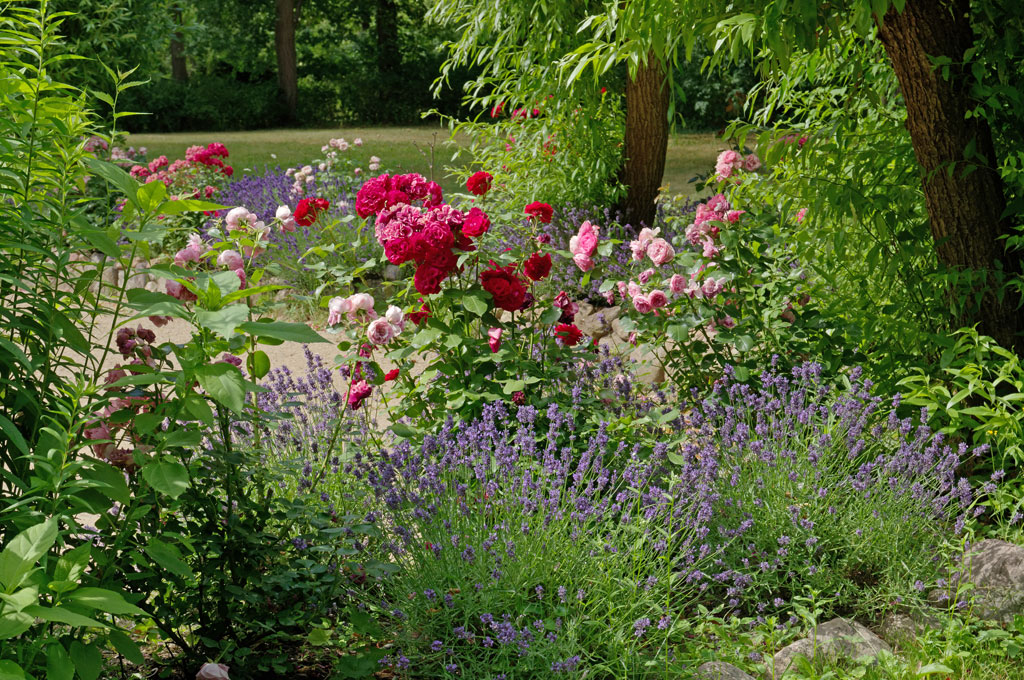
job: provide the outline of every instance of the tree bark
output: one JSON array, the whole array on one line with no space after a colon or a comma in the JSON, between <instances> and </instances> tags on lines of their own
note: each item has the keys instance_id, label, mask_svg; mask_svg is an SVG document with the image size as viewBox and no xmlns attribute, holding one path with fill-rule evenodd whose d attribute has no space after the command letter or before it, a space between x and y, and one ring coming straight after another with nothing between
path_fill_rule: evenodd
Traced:
<instances>
[{"instance_id":1,"label":"tree bark","mask_svg":"<svg viewBox=\"0 0 1024 680\"><path fill-rule=\"evenodd\" d=\"M980 303L968 318L953 318L954 324L978 326L980 332L996 339L1003 346L1024 353L1022 338L1022 315L1018 313L1015 297L1009 293L999 300L1001 272L1012 275L1021 272L1021 254L1006 251L1001 238L1012 233L1012 224L1002 216L1006 206L1002 181L995 167L996 157L990 128L984 118L965 118L970 105L971 65L963 63L965 52L974 43L969 17L969 0L907 0L903 13L890 9L879 25L879 35L899 81L907 109L907 127L923 174L922 185L938 262L952 269L974 271L982 276ZM953 61L947 78L928 58L941 56Z\"/></svg>"},{"instance_id":2,"label":"tree bark","mask_svg":"<svg viewBox=\"0 0 1024 680\"><path fill-rule=\"evenodd\" d=\"M174 7L172 11L177 30L172 34L170 42L171 76L173 80L185 83L188 79L187 61L185 56L184 37L181 29L182 23L182 10L180 5Z\"/></svg>"},{"instance_id":3,"label":"tree bark","mask_svg":"<svg viewBox=\"0 0 1024 680\"><path fill-rule=\"evenodd\" d=\"M275 45L278 70L278 80L288 122L294 124L297 120L297 61L295 41L296 15L296 3L292 0L276 0Z\"/></svg>"},{"instance_id":4,"label":"tree bark","mask_svg":"<svg viewBox=\"0 0 1024 680\"><path fill-rule=\"evenodd\" d=\"M649 54L645 63L640 66L635 76L629 78L626 87L625 156L622 178L628 192L619 207L625 221L635 227L652 226L656 212L656 200L663 177L667 150L669 126L668 116L669 102L669 90L664 66L653 54Z\"/></svg>"}]
</instances>

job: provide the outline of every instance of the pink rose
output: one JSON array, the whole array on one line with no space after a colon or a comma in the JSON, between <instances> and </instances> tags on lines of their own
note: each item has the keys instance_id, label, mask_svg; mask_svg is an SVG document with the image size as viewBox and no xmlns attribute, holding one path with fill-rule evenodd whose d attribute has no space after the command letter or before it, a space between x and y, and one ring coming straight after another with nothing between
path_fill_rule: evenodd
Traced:
<instances>
[{"instance_id":1,"label":"pink rose","mask_svg":"<svg viewBox=\"0 0 1024 680\"><path fill-rule=\"evenodd\" d=\"M165 283L165 288L168 295L185 302L195 301L197 298L193 293L176 280L167 280Z\"/></svg>"},{"instance_id":2,"label":"pink rose","mask_svg":"<svg viewBox=\"0 0 1024 680\"><path fill-rule=\"evenodd\" d=\"M806 216L807 210L806 208L801 208L797 213L796 220L798 223L802 223Z\"/></svg>"},{"instance_id":3,"label":"pink rose","mask_svg":"<svg viewBox=\"0 0 1024 680\"><path fill-rule=\"evenodd\" d=\"M647 246L646 253L657 267L659 267L673 260L675 254L672 245L664 239L660 238L656 238Z\"/></svg>"},{"instance_id":4,"label":"pink rose","mask_svg":"<svg viewBox=\"0 0 1024 680\"><path fill-rule=\"evenodd\" d=\"M240 283L240 289L245 289L247 285L247 278L243 268L237 268L232 271L238 276Z\"/></svg>"},{"instance_id":5,"label":"pink rose","mask_svg":"<svg viewBox=\"0 0 1024 680\"><path fill-rule=\"evenodd\" d=\"M650 244L657 236L657 232L656 231L646 227L645 227L640 230L638 237L638 240L646 246Z\"/></svg>"},{"instance_id":6,"label":"pink rose","mask_svg":"<svg viewBox=\"0 0 1024 680\"><path fill-rule=\"evenodd\" d=\"M734 223L738 221L741 215L747 211L741 210L728 210L725 215L725 220L730 223Z\"/></svg>"},{"instance_id":7,"label":"pink rose","mask_svg":"<svg viewBox=\"0 0 1024 680\"><path fill-rule=\"evenodd\" d=\"M635 297L641 294L641 289L639 285L632 281L629 281L627 285L627 292L629 297Z\"/></svg>"},{"instance_id":8,"label":"pink rose","mask_svg":"<svg viewBox=\"0 0 1024 680\"><path fill-rule=\"evenodd\" d=\"M236 250L225 250L217 257L217 265L231 270L239 269L243 267L243 258Z\"/></svg>"},{"instance_id":9,"label":"pink rose","mask_svg":"<svg viewBox=\"0 0 1024 680\"><path fill-rule=\"evenodd\" d=\"M340 322L343 315L351 312L351 303L348 298L335 297L330 300L328 307L329 313L327 323L330 327L336 325Z\"/></svg>"},{"instance_id":10,"label":"pink rose","mask_svg":"<svg viewBox=\"0 0 1024 680\"><path fill-rule=\"evenodd\" d=\"M351 314L361 310L372 312L374 307L374 298L370 295L366 293L355 293L348 298L351 305Z\"/></svg>"},{"instance_id":11,"label":"pink rose","mask_svg":"<svg viewBox=\"0 0 1024 680\"><path fill-rule=\"evenodd\" d=\"M196 680L230 680L228 675L229 667L223 664L215 663L205 663L196 675Z\"/></svg>"},{"instance_id":12,"label":"pink rose","mask_svg":"<svg viewBox=\"0 0 1024 680\"><path fill-rule=\"evenodd\" d=\"M573 256L573 261L581 271L586 272L594 268L594 262L589 256L581 253L578 253Z\"/></svg>"},{"instance_id":13,"label":"pink rose","mask_svg":"<svg viewBox=\"0 0 1024 680\"><path fill-rule=\"evenodd\" d=\"M599 228L595 226L589 221L585 221L580 227L576 237L576 243L570 245L570 250L574 255L581 254L589 257L593 255L597 247L599 236Z\"/></svg>"},{"instance_id":14,"label":"pink rose","mask_svg":"<svg viewBox=\"0 0 1024 680\"><path fill-rule=\"evenodd\" d=\"M743 168L750 172L754 172L762 167L762 163L756 154L752 153L743 158Z\"/></svg>"},{"instance_id":15,"label":"pink rose","mask_svg":"<svg viewBox=\"0 0 1024 680\"><path fill-rule=\"evenodd\" d=\"M405 322L403 311L398 307L391 304L387 309L384 316L385 319L400 332L404 328Z\"/></svg>"},{"instance_id":16,"label":"pink rose","mask_svg":"<svg viewBox=\"0 0 1024 680\"><path fill-rule=\"evenodd\" d=\"M627 298L628 288L626 282L622 281L618 281L616 285L619 293L622 298Z\"/></svg>"},{"instance_id":17,"label":"pink rose","mask_svg":"<svg viewBox=\"0 0 1024 680\"><path fill-rule=\"evenodd\" d=\"M640 240L634 240L630 242L629 246L631 250L633 260L638 261L642 260L647 251L646 244Z\"/></svg>"},{"instance_id":18,"label":"pink rose","mask_svg":"<svg viewBox=\"0 0 1024 680\"><path fill-rule=\"evenodd\" d=\"M644 314L651 312L653 307L648 297L642 294L638 294L632 298L632 303L637 312Z\"/></svg>"},{"instance_id":19,"label":"pink rose","mask_svg":"<svg viewBox=\"0 0 1024 680\"><path fill-rule=\"evenodd\" d=\"M610 290L605 291L603 295L608 305L613 305L615 301L614 293Z\"/></svg>"},{"instance_id":20,"label":"pink rose","mask_svg":"<svg viewBox=\"0 0 1024 680\"><path fill-rule=\"evenodd\" d=\"M395 338L395 328L391 325L385 317L375 319L370 323L367 329L367 336L371 343L375 345L383 345L388 343Z\"/></svg>"},{"instance_id":21,"label":"pink rose","mask_svg":"<svg viewBox=\"0 0 1024 680\"><path fill-rule=\"evenodd\" d=\"M710 277L703 282L701 289L703 294L706 299L712 299L724 290L725 279L717 279Z\"/></svg>"},{"instance_id":22,"label":"pink rose","mask_svg":"<svg viewBox=\"0 0 1024 680\"><path fill-rule=\"evenodd\" d=\"M241 207L237 207L230 210L225 217L225 221L228 231L233 231L244 227L244 223L256 220L256 216L251 213L247 208Z\"/></svg>"},{"instance_id":23,"label":"pink rose","mask_svg":"<svg viewBox=\"0 0 1024 680\"><path fill-rule=\"evenodd\" d=\"M489 328L488 333L488 343L492 353L496 353L500 348L503 330L499 328Z\"/></svg>"},{"instance_id":24,"label":"pink rose","mask_svg":"<svg viewBox=\"0 0 1024 680\"><path fill-rule=\"evenodd\" d=\"M655 309L658 309L664 307L668 304L668 299L666 294L660 290L654 290L647 296L651 306Z\"/></svg>"},{"instance_id":25,"label":"pink rose","mask_svg":"<svg viewBox=\"0 0 1024 680\"><path fill-rule=\"evenodd\" d=\"M174 257L174 264L180 267L184 267L187 262L198 262L200 254L199 251L190 246L177 251Z\"/></svg>"},{"instance_id":26,"label":"pink rose","mask_svg":"<svg viewBox=\"0 0 1024 680\"><path fill-rule=\"evenodd\" d=\"M686 290L686 278L679 274L674 274L671 278L669 284L671 292L676 295L682 295Z\"/></svg>"},{"instance_id":27,"label":"pink rose","mask_svg":"<svg viewBox=\"0 0 1024 680\"><path fill-rule=\"evenodd\" d=\"M706 237L703 244L703 249L702 253L704 257L711 259L718 255L720 251L711 237Z\"/></svg>"},{"instance_id":28,"label":"pink rose","mask_svg":"<svg viewBox=\"0 0 1024 680\"><path fill-rule=\"evenodd\" d=\"M639 283L642 285L647 283L652 277L655 273L653 269L647 269L639 274Z\"/></svg>"}]
</instances>

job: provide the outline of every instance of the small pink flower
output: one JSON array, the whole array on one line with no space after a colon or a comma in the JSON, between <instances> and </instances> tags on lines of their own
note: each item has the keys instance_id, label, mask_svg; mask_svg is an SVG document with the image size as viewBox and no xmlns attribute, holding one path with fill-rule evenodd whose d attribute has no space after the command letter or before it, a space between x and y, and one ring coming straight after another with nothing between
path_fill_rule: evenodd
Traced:
<instances>
[{"instance_id":1,"label":"small pink flower","mask_svg":"<svg viewBox=\"0 0 1024 680\"><path fill-rule=\"evenodd\" d=\"M664 307L668 304L668 300L667 295L662 291L657 289L650 292L647 297L651 305L654 309L658 309Z\"/></svg>"},{"instance_id":2,"label":"small pink flower","mask_svg":"<svg viewBox=\"0 0 1024 680\"><path fill-rule=\"evenodd\" d=\"M245 289L247 286L247 278L245 272L243 268L240 267L233 270L238 277L240 282L240 289Z\"/></svg>"},{"instance_id":3,"label":"small pink flower","mask_svg":"<svg viewBox=\"0 0 1024 680\"><path fill-rule=\"evenodd\" d=\"M729 210L725 215L725 220L730 223L734 223L738 221L741 215L747 211L741 210Z\"/></svg>"},{"instance_id":4,"label":"small pink flower","mask_svg":"<svg viewBox=\"0 0 1024 680\"><path fill-rule=\"evenodd\" d=\"M330 300L328 307L329 313L327 323L330 326L334 326L340 323L343 314L351 313L351 303L348 298L336 297Z\"/></svg>"},{"instance_id":5,"label":"small pink flower","mask_svg":"<svg viewBox=\"0 0 1024 680\"><path fill-rule=\"evenodd\" d=\"M643 241L635 240L630 242L629 246L631 250L633 260L638 261L642 260L646 253L646 245Z\"/></svg>"},{"instance_id":6,"label":"small pink flower","mask_svg":"<svg viewBox=\"0 0 1024 680\"><path fill-rule=\"evenodd\" d=\"M637 312L644 314L651 312L654 309L649 298L641 293L632 298L632 303Z\"/></svg>"},{"instance_id":7,"label":"small pink flower","mask_svg":"<svg viewBox=\"0 0 1024 680\"><path fill-rule=\"evenodd\" d=\"M243 258L237 251L228 249L222 252L217 259L217 264L220 266L230 270L235 270L243 267Z\"/></svg>"},{"instance_id":8,"label":"small pink flower","mask_svg":"<svg viewBox=\"0 0 1024 680\"><path fill-rule=\"evenodd\" d=\"M671 261L674 257L675 253L671 244L663 238L656 238L647 246L646 253L657 267L659 267Z\"/></svg>"},{"instance_id":9,"label":"small pink flower","mask_svg":"<svg viewBox=\"0 0 1024 680\"><path fill-rule=\"evenodd\" d=\"M391 304L386 311L384 317L396 330L396 334L404 329L405 321L404 314L400 308Z\"/></svg>"},{"instance_id":10,"label":"small pink flower","mask_svg":"<svg viewBox=\"0 0 1024 680\"><path fill-rule=\"evenodd\" d=\"M628 287L626 282L622 281L618 281L616 285L619 293L622 298L626 298L628 295Z\"/></svg>"},{"instance_id":11,"label":"small pink flower","mask_svg":"<svg viewBox=\"0 0 1024 680\"><path fill-rule=\"evenodd\" d=\"M720 250L711 237L706 237L703 243L703 249L702 253L704 257L711 259L719 254Z\"/></svg>"},{"instance_id":12,"label":"small pink flower","mask_svg":"<svg viewBox=\"0 0 1024 680\"><path fill-rule=\"evenodd\" d=\"M569 250L574 255L584 255L590 258L596 250L599 238L599 227L595 226L590 221L586 221L581 224L577 234L570 239Z\"/></svg>"},{"instance_id":13,"label":"small pink flower","mask_svg":"<svg viewBox=\"0 0 1024 680\"><path fill-rule=\"evenodd\" d=\"M703 282L701 289L703 294L706 299L712 299L724 290L725 279L717 279L710 277Z\"/></svg>"},{"instance_id":14,"label":"small pink flower","mask_svg":"<svg viewBox=\"0 0 1024 680\"><path fill-rule=\"evenodd\" d=\"M639 283L642 285L647 283L651 279L654 274L654 269L647 269L639 274Z\"/></svg>"},{"instance_id":15,"label":"small pink flower","mask_svg":"<svg viewBox=\"0 0 1024 680\"><path fill-rule=\"evenodd\" d=\"M743 163L743 168L747 171L754 172L762 167L761 161L755 153L751 153L744 158Z\"/></svg>"},{"instance_id":16,"label":"small pink flower","mask_svg":"<svg viewBox=\"0 0 1024 680\"><path fill-rule=\"evenodd\" d=\"M205 663L196 675L196 680L230 680L228 675L229 667L223 664L215 663Z\"/></svg>"},{"instance_id":17,"label":"small pink flower","mask_svg":"<svg viewBox=\"0 0 1024 680\"><path fill-rule=\"evenodd\" d=\"M686 278L679 274L674 274L671 278L669 284L671 292L676 295L681 295L686 291L687 283Z\"/></svg>"},{"instance_id":18,"label":"small pink flower","mask_svg":"<svg viewBox=\"0 0 1024 680\"><path fill-rule=\"evenodd\" d=\"M499 328L489 328L488 333L488 343L492 353L496 353L499 349L501 345L501 339L503 330Z\"/></svg>"},{"instance_id":19,"label":"small pink flower","mask_svg":"<svg viewBox=\"0 0 1024 680\"><path fill-rule=\"evenodd\" d=\"M641 289L639 285L633 281L629 281L627 285L627 290L628 296L632 298L637 296L641 294Z\"/></svg>"},{"instance_id":20,"label":"small pink flower","mask_svg":"<svg viewBox=\"0 0 1024 680\"><path fill-rule=\"evenodd\" d=\"M382 317L374 320L370 323L367 329L367 336L371 343L375 345L382 345L387 344L393 340L395 336L395 328L386 318Z\"/></svg>"},{"instance_id":21,"label":"small pink flower","mask_svg":"<svg viewBox=\"0 0 1024 680\"><path fill-rule=\"evenodd\" d=\"M197 297L181 283L175 280L167 280L165 283L165 288L168 295L185 302L195 301Z\"/></svg>"},{"instance_id":22,"label":"small pink flower","mask_svg":"<svg viewBox=\"0 0 1024 680\"><path fill-rule=\"evenodd\" d=\"M727 316L720 320L718 324L728 329L734 328L736 324L734 320L731 316Z\"/></svg>"},{"instance_id":23,"label":"small pink flower","mask_svg":"<svg viewBox=\"0 0 1024 680\"><path fill-rule=\"evenodd\" d=\"M174 264L180 267L184 267L187 262L198 262L200 253L191 247L187 247L177 251L174 257Z\"/></svg>"},{"instance_id":24,"label":"small pink flower","mask_svg":"<svg viewBox=\"0 0 1024 680\"><path fill-rule=\"evenodd\" d=\"M796 220L798 223L802 223L806 216L807 210L806 208L801 208L797 213Z\"/></svg>"},{"instance_id":25,"label":"small pink flower","mask_svg":"<svg viewBox=\"0 0 1024 680\"><path fill-rule=\"evenodd\" d=\"M230 210L225 217L225 223L229 232L243 228L247 223L256 221L256 216L250 212L246 207L237 207Z\"/></svg>"},{"instance_id":26,"label":"small pink flower","mask_svg":"<svg viewBox=\"0 0 1024 680\"><path fill-rule=\"evenodd\" d=\"M640 230L638 237L638 240L645 245L648 245L656 238L658 231L645 227Z\"/></svg>"},{"instance_id":27,"label":"small pink flower","mask_svg":"<svg viewBox=\"0 0 1024 680\"><path fill-rule=\"evenodd\" d=\"M613 305L615 301L614 293L610 290L603 292L604 298L608 305Z\"/></svg>"}]
</instances>

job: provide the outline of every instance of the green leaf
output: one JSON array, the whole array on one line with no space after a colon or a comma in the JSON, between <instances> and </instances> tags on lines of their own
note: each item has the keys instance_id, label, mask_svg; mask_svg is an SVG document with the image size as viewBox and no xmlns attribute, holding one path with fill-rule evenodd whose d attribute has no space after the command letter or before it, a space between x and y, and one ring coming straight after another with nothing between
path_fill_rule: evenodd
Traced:
<instances>
[{"instance_id":1,"label":"green leaf","mask_svg":"<svg viewBox=\"0 0 1024 680\"><path fill-rule=\"evenodd\" d=\"M78 581L88 565L91 552L91 544L86 542L69 551L63 553L59 559L54 572L54 581Z\"/></svg>"},{"instance_id":2,"label":"green leaf","mask_svg":"<svg viewBox=\"0 0 1024 680\"><path fill-rule=\"evenodd\" d=\"M920 668L917 672L917 676L922 676L934 674L954 674L954 670L940 663L931 663Z\"/></svg>"},{"instance_id":3,"label":"green leaf","mask_svg":"<svg viewBox=\"0 0 1024 680\"><path fill-rule=\"evenodd\" d=\"M82 160L88 168L97 175L105 179L121 191L133 203L137 201L136 196L136 192L140 186L138 182L133 178L123 169L115 164L93 158L86 157Z\"/></svg>"},{"instance_id":4,"label":"green leaf","mask_svg":"<svg viewBox=\"0 0 1024 680\"><path fill-rule=\"evenodd\" d=\"M542 314L540 318L540 323L545 325L555 323L560 319L562 314L561 310L555 307L551 307Z\"/></svg>"},{"instance_id":5,"label":"green leaf","mask_svg":"<svg viewBox=\"0 0 1024 680\"><path fill-rule=\"evenodd\" d=\"M20 635L31 627L35 621L35 617L22 611L6 613L0 617L0 640L12 638Z\"/></svg>"},{"instance_id":6,"label":"green leaf","mask_svg":"<svg viewBox=\"0 0 1024 680\"><path fill-rule=\"evenodd\" d=\"M69 654L59 642L55 641L47 647L47 653L46 674L47 680L73 680L75 672L75 668L73 665Z\"/></svg>"},{"instance_id":7,"label":"green leaf","mask_svg":"<svg viewBox=\"0 0 1024 680\"><path fill-rule=\"evenodd\" d=\"M324 338L306 324L271 321L266 322L258 321L242 323L239 327L245 332L260 337L264 337L287 341L307 343L327 343L331 341Z\"/></svg>"},{"instance_id":8,"label":"green leaf","mask_svg":"<svg viewBox=\"0 0 1024 680\"><path fill-rule=\"evenodd\" d=\"M130 501L130 491L124 477L124 473L108 463L96 459L84 460L79 473L83 479L88 480L98 491L112 500L127 505Z\"/></svg>"},{"instance_id":9,"label":"green leaf","mask_svg":"<svg viewBox=\"0 0 1024 680\"><path fill-rule=\"evenodd\" d=\"M56 542L58 535L57 522L53 517L41 523L33 526L14 537L0 555L0 583L7 592L11 592L21 584L24 578L33 568L36 563Z\"/></svg>"},{"instance_id":10,"label":"green leaf","mask_svg":"<svg viewBox=\"0 0 1024 680\"><path fill-rule=\"evenodd\" d=\"M129 615L144 616L145 612L136 606L128 603L120 593L102 588L90 587L84 587L76 590L66 597L70 600L89 608L97 609L103 612L118 615Z\"/></svg>"},{"instance_id":11,"label":"green leaf","mask_svg":"<svg viewBox=\"0 0 1024 680\"><path fill-rule=\"evenodd\" d=\"M0 413L0 429L7 435L8 439L18 450L21 454L26 456L30 453L28 445L18 428L4 415Z\"/></svg>"},{"instance_id":12,"label":"green leaf","mask_svg":"<svg viewBox=\"0 0 1024 680\"><path fill-rule=\"evenodd\" d=\"M170 316L178 318L187 318L187 311L180 301L167 294L147 290L143 288L128 289L126 294L128 305L134 309L148 316Z\"/></svg>"},{"instance_id":13,"label":"green leaf","mask_svg":"<svg viewBox=\"0 0 1024 680\"><path fill-rule=\"evenodd\" d=\"M223 206L215 203L193 199L168 200L161 208L161 214L168 215L180 214L186 212L211 211L224 209L228 206Z\"/></svg>"},{"instance_id":14,"label":"green leaf","mask_svg":"<svg viewBox=\"0 0 1024 680\"><path fill-rule=\"evenodd\" d=\"M150 486L159 492L176 499L188 488L189 478L187 469L181 463L165 460L149 463L141 468L142 475Z\"/></svg>"},{"instance_id":15,"label":"green leaf","mask_svg":"<svg viewBox=\"0 0 1024 680\"><path fill-rule=\"evenodd\" d=\"M233 365L225 362L218 362L195 368L195 375L201 387L215 400L237 413L241 413L244 404L245 392L245 382L240 370Z\"/></svg>"},{"instance_id":16,"label":"green leaf","mask_svg":"<svg viewBox=\"0 0 1024 680\"><path fill-rule=\"evenodd\" d=\"M245 322L249 314L249 309L247 305L238 304L225 307L216 311L197 310L196 315L196 321L202 327L212 331L226 339L230 339L236 328Z\"/></svg>"},{"instance_id":17,"label":"green leaf","mask_svg":"<svg viewBox=\"0 0 1024 680\"><path fill-rule=\"evenodd\" d=\"M323 646L329 644L331 639L330 631L322 628L314 628L307 636L307 642L314 647Z\"/></svg>"},{"instance_id":18,"label":"green leaf","mask_svg":"<svg viewBox=\"0 0 1024 680\"><path fill-rule=\"evenodd\" d=\"M45 607L38 605L33 605L25 608L24 613L51 622L63 623L72 626L90 628L105 628L110 625L78 613L63 608L59 606L55 607Z\"/></svg>"},{"instance_id":19,"label":"green leaf","mask_svg":"<svg viewBox=\"0 0 1024 680\"><path fill-rule=\"evenodd\" d=\"M182 561L180 551L174 546L154 537L148 543L144 552L160 566L172 573L179 576L190 578L194 576L194 574L190 567Z\"/></svg>"},{"instance_id":20,"label":"green leaf","mask_svg":"<svg viewBox=\"0 0 1024 680\"><path fill-rule=\"evenodd\" d=\"M155 212L165 200L167 196L167 187L160 181L152 181L139 187L136 192L137 203L142 210L149 212Z\"/></svg>"},{"instance_id":21,"label":"green leaf","mask_svg":"<svg viewBox=\"0 0 1024 680\"><path fill-rule=\"evenodd\" d=\"M411 343L413 347L422 347L434 343L441 336L442 332L440 328L424 328L413 337Z\"/></svg>"},{"instance_id":22,"label":"green leaf","mask_svg":"<svg viewBox=\"0 0 1024 680\"><path fill-rule=\"evenodd\" d=\"M185 409L191 416L209 427L213 427L215 421L213 412L207 400L198 394L192 393L187 396L185 400Z\"/></svg>"},{"instance_id":23,"label":"green leaf","mask_svg":"<svg viewBox=\"0 0 1024 680\"><path fill-rule=\"evenodd\" d=\"M119 654L132 663L138 665L144 665L146 661L136 642L127 635L120 631L116 630L110 630L108 636L110 641Z\"/></svg>"},{"instance_id":24,"label":"green leaf","mask_svg":"<svg viewBox=\"0 0 1024 680\"><path fill-rule=\"evenodd\" d=\"M16 663L10 660L2 660L0 663L0 680L25 680L26 677L22 668Z\"/></svg>"},{"instance_id":25,"label":"green leaf","mask_svg":"<svg viewBox=\"0 0 1024 680\"><path fill-rule=\"evenodd\" d=\"M102 670L102 657L98 648L93 645L84 645L76 640L71 643L70 654L71 658L78 673L82 680L96 680L99 676ZM161 181L153 183L162 185Z\"/></svg>"},{"instance_id":26,"label":"green leaf","mask_svg":"<svg viewBox=\"0 0 1024 680\"><path fill-rule=\"evenodd\" d=\"M481 293L477 292L471 292L462 297L463 306L470 312L477 316L482 316L488 311L489 305L484 299Z\"/></svg>"},{"instance_id":27,"label":"green leaf","mask_svg":"<svg viewBox=\"0 0 1024 680\"><path fill-rule=\"evenodd\" d=\"M409 439L417 436L421 433L418 429L402 423L395 423L388 428L398 436Z\"/></svg>"},{"instance_id":28,"label":"green leaf","mask_svg":"<svg viewBox=\"0 0 1024 680\"><path fill-rule=\"evenodd\" d=\"M247 359L247 369L254 379L258 380L263 378L269 373L271 366L270 360L266 352L260 350L251 353Z\"/></svg>"}]
</instances>

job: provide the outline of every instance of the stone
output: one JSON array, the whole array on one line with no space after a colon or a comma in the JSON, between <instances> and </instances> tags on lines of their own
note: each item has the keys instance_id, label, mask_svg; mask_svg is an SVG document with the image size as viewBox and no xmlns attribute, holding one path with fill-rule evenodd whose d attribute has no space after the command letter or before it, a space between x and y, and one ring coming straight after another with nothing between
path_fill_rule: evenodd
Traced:
<instances>
[{"instance_id":1,"label":"stone","mask_svg":"<svg viewBox=\"0 0 1024 680\"><path fill-rule=\"evenodd\" d=\"M780 679L800 655L812 661L819 654L830 659L845 658L856 660L875 657L883 651L891 653L892 649L887 643L862 625L843 618L837 618L816 627L814 635L795 642L778 651L774 656L771 663L770 675Z\"/></svg>"},{"instance_id":2,"label":"stone","mask_svg":"<svg viewBox=\"0 0 1024 680\"><path fill-rule=\"evenodd\" d=\"M961 560L959 566L959 579L970 585L965 594L973 600L973 615L981 619L1012 623L1016 614L1024 614L1024 547L996 539L985 539L971 547ZM929 596L929 600L941 607L948 607L951 594L943 591L933 591Z\"/></svg>"},{"instance_id":3,"label":"stone","mask_svg":"<svg viewBox=\"0 0 1024 680\"><path fill-rule=\"evenodd\" d=\"M401 270L399 266L389 263L384 266L383 273L383 278L388 281L395 281L401 279Z\"/></svg>"},{"instance_id":4,"label":"stone","mask_svg":"<svg viewBox=\"0 0 1024 680\"><path fill-rule=\"evenodd\" d=\"M923 612L906 613L894 612L886 616L879 625L878 631L882 638L896 647L906 643L911 643L926 630L935 630L941 627L941 622L935 617Z\"/></svg>"},{"instance_id":5,"label":"stone","mask_svg":"<svg viewBox=\"0 0 1024 680\"><path fill-rule=\"evenodd\" d=\"M715 661L705 663L698 667L695 676L696 680L754 680L753 677L729 663Z\"/></svg>"},{"instance_id":6,"label":"stone","mask_svg":"<svg viewBox=\"0 0 1024 680\"><path fill-rule=\"evenodd\" d=\"M591 304L584 302L579 302L579 311L575 318L575 323L582 332L598 340L605 338L613 332L613 323L620 315L620 307L594 308Z\"/></svg>"},{"instance_id":7,"label":"stone","mask_svg":"<svg viewBox=\"0 0 1024 680\"><path fill-rule=\"evenodd\" d=\"M150 279L144 274L138 273L128 278L126 289L145 288Z\"/></svg>"}]
</instances>

